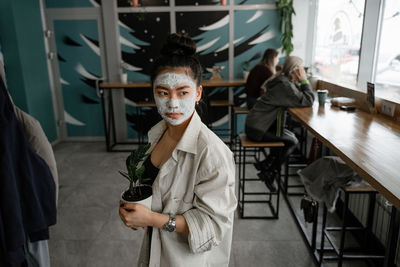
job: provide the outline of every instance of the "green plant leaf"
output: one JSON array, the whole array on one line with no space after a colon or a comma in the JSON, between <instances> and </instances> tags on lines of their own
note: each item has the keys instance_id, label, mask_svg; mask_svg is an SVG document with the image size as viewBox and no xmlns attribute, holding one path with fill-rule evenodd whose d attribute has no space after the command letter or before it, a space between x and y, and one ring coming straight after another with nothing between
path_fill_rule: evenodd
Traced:
<instances>
[{"instance_id":1,"label":"green plant leaf","mask_svg":"<svg viewBox=\"0 0 400 267\"><path fill-rule=\"evenodd\" d=\"M138 148L138 156L141 161L147 154L146 153L150 147L150 145L152 144L148 143L144 145L143 145Z\"/></svg>"},{"instance_id":2,"label":"green plant leaf","mask_svg":"<svg viewBox=\"0 0 400 267\"><path fill-rule=\"evenodd\" d=\"M139 182L141 178L143 173L144 173L145 169L145 166L142 165L139 169L136 170L136 177L138 178Z\"/></svg>"},{"instance_id":3,"label":"green plant leaf","mask_svg":"<svg viewBox=\"0 0 400 267\"><path fill-rule=\"evenodd\" d=\"M118 171L120 174L131 182L131 177L126 173L122 171Z\"/></svg>"},{"instance_id":4,"label":"green plant leaf","mask_svg":"<svg viewBox=\"0 0 400 267\"><path fill-rule=\"evenodd\" d=\"M127 169L128 169L130 164L129 165L130 161L130 155L126 158L125 163Z\"/></svg>"},{"instance_id":5,"label":"green plant leaf","mask_svg":"<svg viewBox=\"0 0 400 267\"><path fill-rule=\"evenodd\" d=\"M282 34L281 37L282 48L282 52L287 54L288 56L293 50L293 46L292 42L293 34L292 15L296 15L293 5L293 0L278 0L276 3L278 9L280 13L281 19L281 24L280 22Z\"/></svg>"},{"instance_id":6,"label":"green plant leaf","mask_svg":"<svg viewBox=\"0 0 400 267\"><path fill-rule=\"evenodd\" d=\"M120 171L118 172L130 181L130 187L133 187L133 183L141 183L142 181L142 176L144 172L145 168L143 165L139 168L138 169L138 164L143 161L146 156L148 156L147 150L148 151L151 145L152 144L148 143L147 144L139 146L138 149L132 151L126 159L125 163L126 163L127 172L124 172Z\"/></svg>"},{"instance_id":7,"label":"green plant leaf","mask_svg":"<svg viewBox=\"0 0 400 267\"><path fill-rule=\"evenodd\" d=\"M149 181L152 179L148 177L149 178L143 178L141 179L143 183L144 182Z\"/></svg>"},{"instance_id":8,"label":"green plant leaf","mask_svg":"<svg viewBox=\"0 0 400 267\"><path fill-rule=\"evenodd\" d=\"M132 154L131 154L127 157L126 162L126 167L129 175L131 176L131 168L132 170L131 164Z\"/></svg>"}]
</instances>

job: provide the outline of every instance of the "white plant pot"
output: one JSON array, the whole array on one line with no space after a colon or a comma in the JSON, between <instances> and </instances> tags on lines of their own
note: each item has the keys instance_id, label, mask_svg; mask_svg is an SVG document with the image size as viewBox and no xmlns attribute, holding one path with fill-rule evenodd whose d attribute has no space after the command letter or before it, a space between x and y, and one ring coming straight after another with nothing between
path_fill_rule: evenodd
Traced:
<instances>
[{"instance_id":1,"label":"white plant pot","mask_svg":"<svg viewBox=\"0 0 400 267\"><path fill-rule=\"evenodd\" d=\"M152 200L152 196L149 196L149 197L143 200L136 202L137 204L141 204L147 207L151 210Z\"/></svg>"},{"instance_id":2,"label":"white plant pot","mask_svg":"<svg viewBox=\"0 0 400 267\"><path fill-rule=\"evenodd\" d=\"M120 197L121 202L126 203L132 203L141 204L147 207L151 210L152 198L152 196L150 196L145 199L138 201L128 201L123 199L122 196L126 190L124 190L121 194L121 199ZM141 185L144 186L149 186L147 185Z\"/></svg>"}]
</instances>

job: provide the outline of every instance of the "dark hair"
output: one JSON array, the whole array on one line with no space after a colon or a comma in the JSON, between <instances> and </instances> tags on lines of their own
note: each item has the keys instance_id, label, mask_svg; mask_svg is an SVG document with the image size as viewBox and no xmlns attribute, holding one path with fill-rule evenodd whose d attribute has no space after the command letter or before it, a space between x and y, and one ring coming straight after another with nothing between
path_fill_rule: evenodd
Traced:
<instances>
[{"instance_id":1,"label":"dark hair","mask_svg":"<svg viewBox=\"0 0 400 267\"><path fill-rule=\"evenodd\" d=\"M264 53L263 57L261 61L261 63L265 64L266 65L272 69L274 69L273 61L276 56L278 56L279 52L276 49L268 48Z\"/></svg>"},{"instance_id":2,"label":"dark hair","mask_svg":"<svg viewBox=\"0 0 400 267\"><path fill-rule=\"evenodd\" d=\"M198 87L201 83L202 73L202 68L200 63L196 55L196 43L189 36L173 33L168 36L166 42L163 46L160 52L160 56L155 62L153 66L153 70L151 74L151 82L153 83L157 75L163 70L169 68L181 68L179 67L187 68L191 71L188 73L193 79Z\"/></svg>"}]
</instances>

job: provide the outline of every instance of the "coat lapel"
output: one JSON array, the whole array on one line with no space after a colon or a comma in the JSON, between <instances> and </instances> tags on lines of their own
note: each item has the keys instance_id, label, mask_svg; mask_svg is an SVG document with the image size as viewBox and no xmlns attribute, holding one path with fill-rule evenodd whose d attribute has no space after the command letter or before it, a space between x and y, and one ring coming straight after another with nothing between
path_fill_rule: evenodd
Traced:
<instances>
[{"instance_id":1,"label":"coat lapel","mask_svg":"<svg viewBox=\"0 0 400 267\"><path fill-rule=\"evenodd\" d=\"M173 181L166 180L171 178L167 177L170 172L175 169L178 163L178 150L179 150L191 153L195 153L197 136L199 131L200 120L196 112L195 112L189 125L177 146L174 150L171 157L163 164L153 184L153 190L152 203L151 205L152 211L163 213L162 194L160 187L161 183L164 187L164 183L172 183ZM154 228L152 234L149 266L161 266L161 248L160 229ZM149 131L149 140L152 144L148 152L151 152L163 133L166 129L166 125L164 121L161 121Z\"/></svg>"}]
</instances>

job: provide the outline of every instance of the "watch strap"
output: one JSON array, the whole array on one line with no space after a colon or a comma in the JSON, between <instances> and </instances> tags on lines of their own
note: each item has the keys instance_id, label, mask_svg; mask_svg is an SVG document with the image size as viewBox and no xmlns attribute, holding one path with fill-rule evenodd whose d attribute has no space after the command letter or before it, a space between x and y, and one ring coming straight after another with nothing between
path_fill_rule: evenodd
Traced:
<instances>
[{"instance_id":1,"label":"watch strap","mask_svg":"<svg viewBox=\"0 0 400 267\"><path fill-rule=\"evenodd\" d=\"M169 214L169 221L163 226L163 230L170 232L174 232L176 228L176 220L174 215L173 214Z\"/></svg>"}]
</instances>

